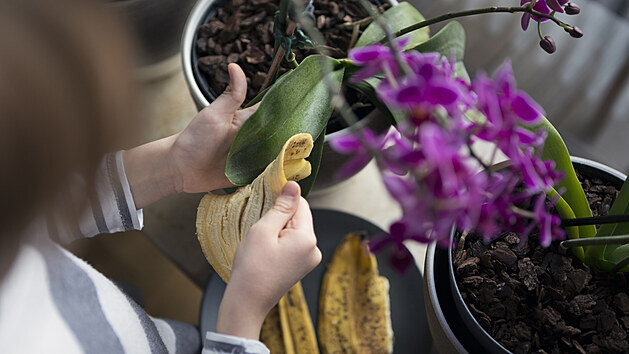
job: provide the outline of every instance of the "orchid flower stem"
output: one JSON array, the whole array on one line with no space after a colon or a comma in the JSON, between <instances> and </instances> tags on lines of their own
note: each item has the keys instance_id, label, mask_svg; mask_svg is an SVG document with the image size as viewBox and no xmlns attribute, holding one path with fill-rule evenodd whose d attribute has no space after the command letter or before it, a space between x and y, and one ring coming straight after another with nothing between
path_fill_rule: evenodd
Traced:
<instances>
[{"instance_id":1,"label":"orchid flower stem","mask_svg":"<svg viewBox=\"0 0 629 354\"><path fill-rule=\"evenodd\" d=\"M629 222L629 214L619 214L617 215L610 215L590 217L586 217L562 220L561 225L562 227L577 226L587 225L608 224L614 223Z\"/></svg>"},{"instance_id":2,"label":"orchid flower stem","mask_svg":"<svg viewBox=\"0 0 629 354\"><path fill-rule=\"evenodd\" d=\"M542 40L543 42L544 38L544 37L541 30L541 21L538 20L537 23L537 29L538 35L541 41Z\"/></svg>"},{"instance_id":3,"label":"orchid flower stem","mask_svg":"<svg viewBox=\"0 0 629 354\"><path fill-rule=\"evenodd\" d=\"M525 6L521 7L492 7L445 14L431 19L420 22L405 28L394 33L395 38L424 27L437 23L460 17L463 17L481 14L494 13L512 13L525 12L535 16L538 18L545 18L551 20L561 27L572 29L573 27L561 21L554 16L534 10L529 6Z\"/></svg>"},{"instance_id":4,"label":"orchid flower stem","mask_svg":"<svg viewBox=\"0 0 629 354\"><path fill-rule=\"evenodd\" d=\"M594 237L575 239L565 240L560 242L560 247L565 249L569 248L578 247L588 246L605 245L620 245L629 243L629 235L622 235L620 236L614 236Z\"/></svg>"}]
</instances>

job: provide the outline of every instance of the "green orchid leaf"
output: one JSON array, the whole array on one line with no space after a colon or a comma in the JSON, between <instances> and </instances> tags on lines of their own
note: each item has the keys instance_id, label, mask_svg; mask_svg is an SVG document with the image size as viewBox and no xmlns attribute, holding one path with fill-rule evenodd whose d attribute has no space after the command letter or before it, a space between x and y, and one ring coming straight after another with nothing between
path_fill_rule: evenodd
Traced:
<instances>
[{"instance_id":1,"label":"green orchid leaf","mask_svg":"<svg viewBox=\"0 0 629 354\"><path fill-rule=\"evenodd\" d=\"M466 34L463 26L457 21L450 22L432 37L426 41L412 48L423 53L437 52L449 59L454 56L455 61L459 62L463 60L464 54Z\"/></svg>"},{"instance_id":2,"label":"green orchid leaf","mask_svg":"<svg viewBox=\"0 0 629 354\"><path fill-rule=\"evenodd\" d=\"M310 176L298 182L300 184L302 197L306 198L311 190L315 182L320 166L323 153L323 149L325 138L325 130L323 130L314 142L314 145L310 155L306 160L310 161L311 167L311 172Z\"/></svg>"},{"instance_id":3,"label":"green orchid leaf","mask_svg":"<svg viewBox=\"0 0 629 354\"><path fill-rule=\"evenodd\" d=\"M626 179L616 199L612 205L608 213L610 215L629 214L629 179ZM615 263L617 263L625 258L622 252L618 253L615 251L624 246L610 244L609 245L592 247L591 253L593 257L600 257ZM618 223L616 224L605 224L601 225L596 235L599 236L607 236L624 235L629 234L629 223Z\"/></svg>"},{"instance_id":4,"label":"green orchid leaf","mask_svg":"<svg viewBox=\"0 0 629 354\"><path fill-rule=\"evenodd\" d=\"M564 173L564 177L555 188L557 190L563 190L565 194L561 195L572 209L576 217L591 217L592 215L587 199L578 179L571 161L569 153L565 144L559 133L551 123L544 117L541 123L533 128L533 130L544 129L547 133L547 137L542 154L543 160L554 160L556 169ZM596 234L596 228L592 225L579 226L579 238L592 237Z\"/></svg>"},{"instance_id":5,"label":"green orchid leaf","mask_svg":"<svg viewBox=\"0 0 629 354\"><path fill-rule=\"evenodd\" d=\"M574 212L570 206L562 196L552 187L547 193L547 197L551 200L556 200L554 207L557 211L561 219L570 219L575 218ZM579 227L573 226L566 228L567 239L579 239ZM584 251L583 247L573 247L571 249L575 256L582 261L584 260Z\"/></svg>"},{"instance_id":6,"label":"green orchid leaf","mask_svg":"<svg viewBox=\"0 0 629 354\"><path fill-rule=\"evenodd\" d=\"M286 78L287 74L291 72L289 70L276 80L274 84L266 88L255 96L252 100L247 103L244 108L247 108L252 106L261 101L262 99L274 85L275 85L279 85L282 81L282 80Z\"/></svg>"},{"instance_id":7,"label":"green orchid leaf","mask_svg":"<svg viewBox=\"0 0 629 354\"><path fill-rule=\"evenodd\" d=\"M463 62L461 61L455 63L454 70L454 77L457 78L462 78L467 84L471 84L471 79L465 66Z\"/></svg>"},{"instance_id":8,"label":"green orchid leaf","mask_svg":"<svg viewBox=\"0 0 629 354\"><path fill-rule=\"evenodd\" d=\"M401 2L397 5L390 8L381 15L384 21L392 32L394 32L410 26L416 23L426 20L417 9L407 2ZM360 47L370 45L381 42L385 39L385 34L379 24L374 21L366 28L357 41L355 47ZM427 26L400 37L401 38L410 38L404 49L410 49L415 47L429 38L429 31Z\"/></svg>"},{"instance_id":9,"label":"green orchid leaf","mask_svg":"<svg viewBox=\"0 0 629 354\"><path fill-rule=\"evenodd\" d=\"M277 156L285 142L292 136L298 133L310 133L315 139L323 132L332 112L331 97L340 90L344 69L337 60L317 55L312 55L303 60L298 67L285 75L281 80L273 85L262 99L259 107L253 115L245 122L237 134L229 152L225 172L228 179L235 185L243 185L251 183ZM331 92L323 77L323 72L329 72L330 78L334 83L336 92ZM328 65L330 70L324 70L323 65ZM312 166L315 171L319 166Z\"/></svg>"},{"instance_id":10,"label":"green orchid leaf","mask_svg":"<svg viewBox=\"0 0 629 354\"><path fill-rule=\"evenodd\" d=\"M596 246L591 246L587 248L586 255L586 259L599 259L615 263L612 258L617 260L619 258L611 255L619 248L619 245L608 244L610 245ZM609 211L609 215L613 215L629 213L629 183L627 179L623 184L623 185L619 194ZM618 224L602 224L595 236L609 236L629 234L629 223L620 223Z\"/></svg>"},{"instance_id":11,"label":"green orchid leaf","mask_svg":"<svg viewBox=\"0 0 629 354\"><path fill-rule=\"evenodd\" d=\"M392 110L386 105L381 102L377 96L376 91L382 80L382 78L377 76L358 82L353 82L347 79L346 86L351 88L363 94L388 120L393 126L407 118L405 113L401 111Z\"/></svg>"},{"instance_id":12,"label":"green orchid leaf","mask_svg":"<svg viewBox=\"0 0 629 354\"><path fill-rule=\"evenodd\" d=\"M611 262L616 264L629 257L629 244L626 244L622 245L616 245L615 249L609 255L606 259L607 260Z\"/></svg>"}]
</instances>

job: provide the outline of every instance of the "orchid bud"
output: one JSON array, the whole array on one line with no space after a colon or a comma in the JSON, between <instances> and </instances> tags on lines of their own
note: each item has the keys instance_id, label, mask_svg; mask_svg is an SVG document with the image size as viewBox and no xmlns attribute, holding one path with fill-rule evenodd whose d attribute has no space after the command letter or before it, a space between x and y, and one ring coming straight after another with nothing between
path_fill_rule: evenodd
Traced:
<instances>
[{"instance_id":1,"label":"orchid bud","mask_svg":"<svg viewBox=\"0 0 629 354\"><path fill-rule=\"evenodd\" d=\"M550 54L554 53L556 50L556 45L553 39L549 36L545 36L544 39L539 42L540 47L545 51Z\"/></svg>"},{"instance_id":2,"label":"orchid bud","mask_svg":"<svg viewBox=\"0 0 629 354\"><path fill-rule=\"evenodd\" d=\"M579 38L583 37L583 31L578 27L575 26L571 28L573 29L568 30L568 33L574 38Z\"/></svg>"},{"instance_id":3,"label":"orchid bud","mask_svg":"<svg viewBox=\"0 0 629 354\"><path fill-rule=\"evenodd\" d=\"M571 3L567 3L564 7L565 13L569 15L575 15L579 14L581 10L579 6L577 4L570 2Z\"/></svg>"}]
</instances>

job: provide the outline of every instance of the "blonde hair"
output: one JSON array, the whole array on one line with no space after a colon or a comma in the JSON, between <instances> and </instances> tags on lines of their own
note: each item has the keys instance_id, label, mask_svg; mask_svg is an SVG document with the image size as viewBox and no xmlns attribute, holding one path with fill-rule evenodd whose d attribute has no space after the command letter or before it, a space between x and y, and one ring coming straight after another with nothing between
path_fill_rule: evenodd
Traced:
<instances>
[{"instance_id":1,"label":"blonde hair","mask_svg":"<svg viewBox=\"0 0 629 354\"><path fill-rule=\"evenodd\" d=\"M80 173L90 182L97 163L105 152L121 149L134 132L135 111L134 106L136 91L133 78L134 57L128 31L119 23L110 6L87 0L3 0L0 4L0 164L3 168L0 177L0 237L0 247L4 246L8 239L15 239L31 217L50 209L54 198L63 191L71 173Z\"/></svg>"}]
</instances>

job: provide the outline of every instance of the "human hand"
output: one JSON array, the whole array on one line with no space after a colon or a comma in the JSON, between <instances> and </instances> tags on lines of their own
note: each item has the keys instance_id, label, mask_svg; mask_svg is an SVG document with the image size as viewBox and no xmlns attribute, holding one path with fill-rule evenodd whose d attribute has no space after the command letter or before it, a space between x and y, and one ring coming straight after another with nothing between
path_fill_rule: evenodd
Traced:
<instances>
[{"instance_id":1,"label":"human hand","mask_svg":"<svg viewBox=\"0 0 629 354\"><path fill-rule=\"evenodd\" d=\"M137 209L140 209L158 200L180 192L196 193L209 191L232 186L224 173L228 153L232 142L243 123L254 113L258 105L242 110L239 109L246 96L247 83L245 75L237 64L229 64L228 69L230 76L230 86L214 102L197 114L183 131L177 134L125 151L123 155L125 170Z\"/></svg>"},{"instance_id":2,"label":"human hand","mask_svg":"<svg viewBox=\"0 0 629 354\"><path fill-rule=\"evenodd\" d=\"M320 250L317 248L310 209L306 200L300 197L300 189L298 183L288 181L273 206L258 222L253 225L238 247L234 258L232 272L220 306L216 330L222 333L257 339L263 321L269 311L290 288L319 264L322 256Z\"/></svg>"},{"instance_id":3,"label":"human hand","mask_svg":"<svg viewBox=\"0 0 629 354\"><path fill-rule=\"evenodd\" d=\"M258 104L240 111L240 107L246 98L247 84L245 75L240 67L236 64L229 64L228 69L230 77L230 83L226 90L214 102L197 114L185 129L177 135L171 150L172 161L178 173L177 188L178 192L198 193L233 186L226 177L224 171L228 153L232 142L241 126L257 109Z\"/></svg>"}]
</instances>

